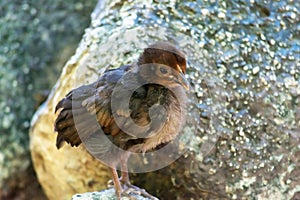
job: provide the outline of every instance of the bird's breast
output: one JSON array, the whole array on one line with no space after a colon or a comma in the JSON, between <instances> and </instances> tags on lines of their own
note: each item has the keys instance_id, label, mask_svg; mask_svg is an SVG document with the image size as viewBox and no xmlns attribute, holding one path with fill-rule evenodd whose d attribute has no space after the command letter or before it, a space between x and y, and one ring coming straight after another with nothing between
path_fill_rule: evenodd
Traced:
<instances>
[{"instance_id":1,"label":"bird's breast","mask_svg":"<svg viewBox=\"0 0 300 200\"><path fill-rule=\"evenodd\" d=\"M145 85L143 91L144 95L135 94L135 98L133 96L130 102L132 110L131 116L135 123L140 126L148 126L147 130L140 135L145 139L140 140L144 145L138 144L137 149L133 147L134 151L141 152L145 152L154 148L163 143L167 143L176 137L180 131L182 127L182 115L183 111L180 107L179 101L170 90L162 86L156 85ZM138 96L143 96L143 98L136 98Z\"/></svg>"}]
</instances>

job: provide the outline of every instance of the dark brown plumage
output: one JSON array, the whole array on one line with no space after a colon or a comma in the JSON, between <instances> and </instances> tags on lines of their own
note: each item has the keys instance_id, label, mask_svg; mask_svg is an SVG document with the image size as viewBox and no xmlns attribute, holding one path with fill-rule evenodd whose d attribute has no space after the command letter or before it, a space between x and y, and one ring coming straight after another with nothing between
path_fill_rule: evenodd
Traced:
<instances>
[{"instance_id":1,"label":"dark brown plumage","mask_svg":"<svg viewBox=\"0 0 300 200\"><path fill-rule=\"evenodd\" d=\"M117 196L120 199L123 189L130 187L138 189L130 184L126 164L130 152L140 152L144 153L170 141L176 137L178 131L182 125L181 116L184 108L176 95L171 91L183 87L187 89L188 85L184 77L186 70L186 59L184 54L169 43L161 42L147 47L141 55L137 63L126 65L116 69L107 70L97 81L91 84L82 86L71 91L56 106L55 112L61 110L55 122L55 131L58 131L56 146L59 149L65 141L72 146L78 146L84 141L89 141L90 146L86 145L89 150L96 152L108 162L112 169L112 174ZM102 137L105 136L111 143L107 142L99 145L95 142L97 137ZM122 174L121 180L119 182L116 165L121 164ZM130 94L129 105L125 105L121 100ZM126 153L116 153L118 148L126 150ZM148 193L142 190L144 196L152 197ZM134 128L132 123L137 125L141 128Z\"/></svg>"}]
</instances>

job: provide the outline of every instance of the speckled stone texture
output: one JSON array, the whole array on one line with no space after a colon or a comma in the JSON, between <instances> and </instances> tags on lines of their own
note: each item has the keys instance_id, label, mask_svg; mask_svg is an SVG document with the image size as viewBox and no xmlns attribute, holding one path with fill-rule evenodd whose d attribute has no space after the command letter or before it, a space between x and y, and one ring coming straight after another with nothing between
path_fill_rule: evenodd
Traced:
<instances>
[{"instance_id":1,"label":"speckled stone texture","mask_svg":"<svg viewBox=\"0 0 300 200\"><path fill-rule=\"evenodd\" d=\"M186 138L191 140L188 149L180 159L163 169L149 173L132 175L135 184L146 189L150 193L162 199L291 199L300 189L300 84L299 1L234 1L186 1L182 2L172 1L137 1L133 2L117 1L100 1L92 15L92 23L84 35L75 55L66 65L60 79L53 90L45 106L41 108L32 126L47 126L47 129L33 129L31 133L32 153L36 166L40 165L38 159L47 156L47 160L43 159L43 171L40 166L36 168L39 176L45 178L57 172L49 170L58 153L53 149L40 152L37 146L41 146L40 138L46 138L41 145L55 145L55 135L51 127L54 119L53 105L73 87L95 80L101 71L110 67L116 67L136 60L139 52L147 45L159 40L166 40L176 43L188 56L190 66L187 73L195 98L191 100L189 121L193 125L183 133ZM76 148L64 147L60 153L66 155L65 164L69 160L73 161L79 155ZM57 167L66 174L74 169L64 167L64 164L57 162ZM86 167L85 173L95 173L92 168ZM71 179L68 175L59 177L64 180ZM51 191L48 185L43 184L45 190ZM99 165L96 160L88 165ZM54 191L64 196L64 191ZM60 187L67 183L60 181ZM84 179L85 175L75 174ZM73 186L78 183L68 183Z\"/></svg>"},{"instance_id":2,"label":"speckled stone texture","mask_svg":"<svg viewBox=\"0 0 300 200\"><path fill-rule=\"evenodd\" d=\"M108 189L100 192L93 192L81 194L77 194L73 196L71 200L117 200L117 199L115 195L115 190L113 189ZM137 194L130 194L130 197L122 197L122 199L120 200L133 200L131 199L138 200L149 200L151 199L140 196Z\"/></svg>"},{"instance_id":3,"label":"speckled stone texture","mask_svg":"<svg viewBox=\"0 0 300 200\"><path fill-rule=\"evenodd\" d=\"M73 53L84 31L84 28L89 25L90 14L95 5L96 1L58 0L49 1L45 0L37 1L32 0L24 1L20 1L0 0L0 7L0 111L0 199L7 198L6 195L13 195L8 198L23 199L24 193L20 190L27 190L27 188L31 188L29 193L32 193L33 187L26 187L26 183L35 180L29 149L29 137L28 133L32 116L38 107L46 98L51 88L59 76L62 66ZM39 185L36 183L32 183L31 185Z\"/></svg>"}]
</instances>

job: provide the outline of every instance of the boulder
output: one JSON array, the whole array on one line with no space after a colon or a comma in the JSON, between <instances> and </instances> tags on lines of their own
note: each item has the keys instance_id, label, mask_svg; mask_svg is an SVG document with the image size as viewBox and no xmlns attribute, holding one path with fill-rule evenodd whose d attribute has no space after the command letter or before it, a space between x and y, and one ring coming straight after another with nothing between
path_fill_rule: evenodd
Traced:
<instances>
[{"instance_id":1,"label":"boulder","mask_svg":"<svg viewBox=\"0 0 300 200\"><path fill-rule=\"evenodd\" d=\"M72 198L71 200L98 200L109 199L113 200L116 199L115 194L115 190L113 189L108 189L100 192L92 192L80 194L75 194ZM149 200L151 199L140 196L137 194L130 194L130 197L122 197L122 200L128 200L132 199L139 200Z\"/></svg>"},{"instance_id":2,"label":"boulder","mask_svg":"<svg viewBox=\"0 0 300 200\"><path fill-rule=\"evenodd\" d=\"M300 7L299 2L280 1L270 4L254 1L241 2L237 1L197 2L191 1L179 2L167 1L163 3L146 1L125 2L126 1L100 1L92 14L91 26L87 29L75 54L65 66L62 75L45 103L36 114L32 124L31 145L32 156L39 179L49 199L70 198L72 194L90 190L89 182L104 188L108 175L103 166L81 148L72 148L66 145L59 151L55 149L55 134L53 130L55 104L72 88L95 80L105 69L133 62L144 47L159 40L167 40L176 44L188 55L190 65L186 75L191 83L193 96L188 118L192 124L184 130L183 135L190 140L182 157L167 167L154 172L132 175L136 185L144 188L150 193L162 199L202 199L220 199L224 198L235 199L289 199L300 190L299 170L300 166L299 153L300 133L300 67L299 46L297 36L299 29L296 16Z\"/></svg>"},{"instance_id":3,"label":"boulder","mask_svg":"<svg viewBox=\"0 0 300 200\"><path fill-rule=\"evenodd\" d=\"M83 33L85 27L88 26L90 20L89 16L92 9L94 8L95 0L89 2L73 0L54 0L49 4L45 1L24 1L20 2L4 0L0 2L1 11L0 18L0 30L1 34L0 51L0 119L0 199L10 199L14 198L22 200L24 195L28 200L34 192L35 196L43 195L34 173L29 150L29 135L30 121L34 113L42 102L46 100L50 90L56 81L63 65L66 61L73 53ZM28 182L35 182L28 187L27 186Z\"/></svg>"}]
</instances>

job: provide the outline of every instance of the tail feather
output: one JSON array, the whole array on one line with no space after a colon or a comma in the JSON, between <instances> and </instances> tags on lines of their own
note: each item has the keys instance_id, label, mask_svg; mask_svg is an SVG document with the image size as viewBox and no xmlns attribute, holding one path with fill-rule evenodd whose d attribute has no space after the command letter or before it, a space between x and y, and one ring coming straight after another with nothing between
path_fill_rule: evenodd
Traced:
<instances>
[{"instance_id":1,"label":"tail feather","mask_svg":"<svg viewBox=\"0 0 300 200\"><path fill-rule=\"evenodd\" d=\"M81 141L79 136L77 132L73 116L73 108L80 107L80 103L72 101L72 93L70 92L67 96L58 103L55 109L56 113L60 108L61 110L55 122L55 129L58 133L56 143L56 145L58 149L64 145L62 144L66 141L68 143L72 146L77 146L81 144Z\"/></svg>"},{"instance_id":2,"label":"tail feather","mask_svg":"<svg viewBox=\"0 0 300 200\"><path fill-rule=\"evenodd\" d=\"M91 85L86 85L88 86L83 86L71 91L71 92L56 105L55 112L61 110L55 122L55 129L58 133L56 143L58 149L63 146L63 143L66 142L73 146L78 146L82 143L82 139L89 137L90 134L98 130L99 130L99 125L96 120L95 116L91 115L87 107L83 103L85 99L90 99L94 94L95 88Z\"/></svg>"}]
</instances>

